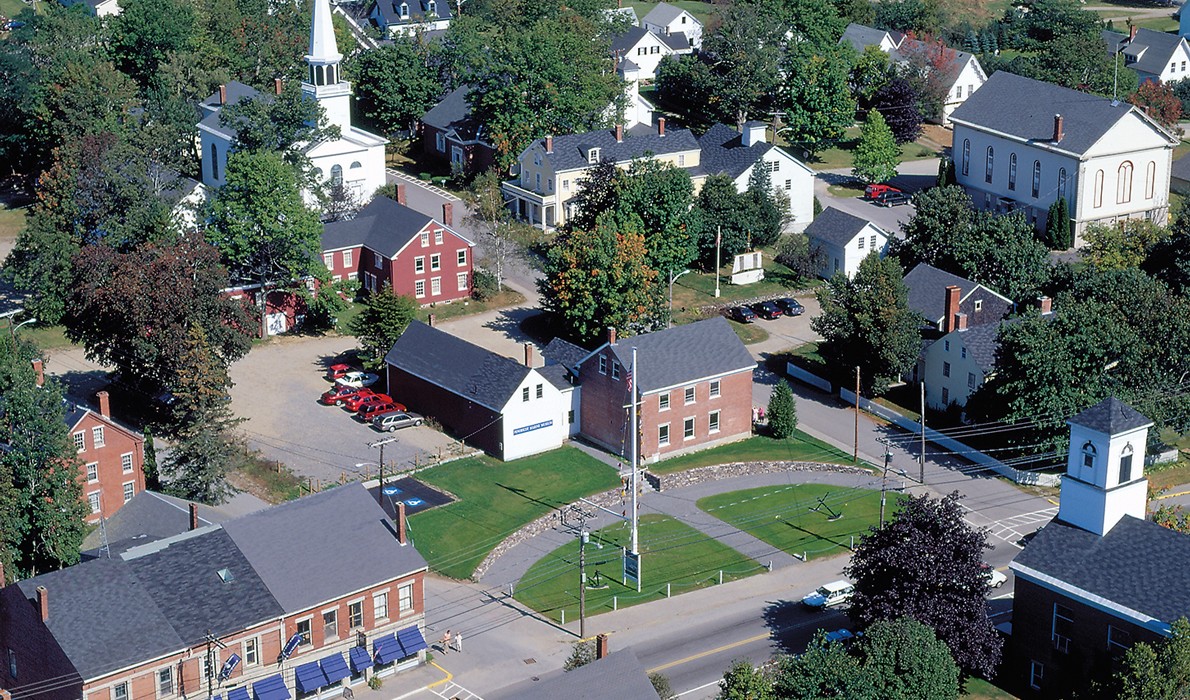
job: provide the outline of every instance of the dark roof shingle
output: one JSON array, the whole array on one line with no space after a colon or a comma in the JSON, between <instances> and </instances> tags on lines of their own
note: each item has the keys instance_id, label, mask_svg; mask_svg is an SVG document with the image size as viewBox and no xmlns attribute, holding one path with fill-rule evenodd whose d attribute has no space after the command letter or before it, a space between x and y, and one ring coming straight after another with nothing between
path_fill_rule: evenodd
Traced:
<instances>
[{"instance_id":1,"label":"dark roof shingle","mask_svg":"<svg viewBox=\"0 0 1190 700\"><path fill-rule=\"evenodd\" d=\"M637 385L642 393L687 383L708 377L755 369L756 362L724 317L717 316L706 320L618 340L612 349L621 365L629 369L632 365L632 348L637 348Z\"/></svg>"},{"instance_id":2,"label":"dark roof shingle","mask_svg":"<svg viewBox=\"0 0 1190 700\"><path fill-rule=\"evenodd\" d=\"M603 658L569 671L556 671L534 680L516 684L486 696L494 700L555 700L563 698L567 700L605 700L610 697L625 700L646 700L657 697L647 672L631 649L623 649L609 654Z\"/></svg>"},{"instance_id":3,"label":"dark roof shingle","mask_svg":"<svg viewBox=\"0 0 1190 700\"><path fill-rule=\"evenodd\" d=\"M1170 62L1182 39L1179 35L1138 27L1135 39L1129 41L1129 35L1106 30L1101 31L1101 38L1105 43L1109 56L1121 52L1130 60L1126 65L1133 70L1159 76Z\"/></svg>"},{"instance_id":4,"label":"dark roof shingle","mask_svg":"<svg viewBox=\"0 0 1190 700\"><path fill-rule=\"evenodd\" d=\"M462 141L478 140L482 132L482 124L473 117L468 97L471 86L463 85L447 94L442 100L423 115L421 121L426 124L446 132L453 130Z\"/></svg>"},{"instance_id":5,"label":"dark roof shingle","mask_svg":"<svg viewBox=\"0 0 1190 700\"><path fill-rule=\"evenodd\" d=\"M932 322L945 316L946 288L953 285L959 287L961 296L965 296L979 285L975 282L942 270L925 263L920 263L904 276L904 282L908 290L908 304L911 309L920 312L928 321Z\"/></svg>"},{"instance_id":6,"label":"dark roof shingle","mask_svg":"<svg viewBox=\"0 0 1190 700\"><path fill-rule=\"evenodd\" d=\"M654 129L647 134L626 133L621 143L616 141L614 131L604 129L583 133L557 136L553 138L553 152L545 156L556 171L585 168L589 166L588 152L594 148L599 148L599 159L609 159L617 163L625 163L648 154L660 155L685 151L696 151L699 147L698 141L688 129L669 129L663 137ZM545 149L545 139L537 139L533 145Z\"/></svg>"},{"instance_id":7,"label":"dark roof shingle","mask_svg":"<svg viewBox=\"0 0 1190 700\"><path fill-rule=\"evenodd\" d=\"M737 130L718 122L698 139L698 144L701 149L700 166L706 172L712 174L725 174L734 179L738 177L770 151L774 146L766 142L755 143L751 146L744 146L741 135Z\"/></svg>"},{"instance_id":8,"label":"dark roof shingle","mask_svg":"<svg viewBox=\"0 0 1190 700\"><path fill-rule=\"evenodd\" d=\"M1111 435L1153 425L1151 420L1127 404L1113 396L1105 399L1081 412L1068 420L1069 423L1085 427L1100 433Z\"/></svg>"},{"instance_id":9,"label":"dark roof shingle","mask_svg":"<svg viewBox=\"0 0 1190 700\"><path fill-rule=\"evenodd\" d=\"M818 239L837 246L845 246L849 243L871 222L867 220L842 211L830 206L817 215L805 231L807 237Z\"/></svg>"},{"instance_id":10,"label":"dark roof shingle","mask_svg":"<svg viewBox=\"0 0 1190 700\"><path fill-rule=\"evenodd\" d=\"M394 256L425 227L432 222L432 218L399 203L387 197L379 196L361 209L355 218L325 224L322 236L322 250L326 251L363 245L389 258Z\"/></svg>"}]
</instances>

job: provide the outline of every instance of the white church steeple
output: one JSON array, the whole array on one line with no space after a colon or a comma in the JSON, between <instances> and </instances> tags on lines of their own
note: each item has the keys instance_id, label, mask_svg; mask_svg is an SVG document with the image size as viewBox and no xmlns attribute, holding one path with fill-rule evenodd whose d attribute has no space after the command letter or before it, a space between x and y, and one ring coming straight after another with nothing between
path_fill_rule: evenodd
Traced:
<instances>
[{"instance_id":1,"label":"white church steeple","mask_svg":"<svg viewBox=\"0 0 1190 700\"><path fill-rule=\"evenodd\" d=\"M1106 535L1124 516L1146 518L1148 481L1144 476L1144 469L1147 433L1153 422L1123 402L1111 397L1089 408L1067 421L1070 428L1070 439L1067 471L1061 483L1059 519L1100 536Z\"/></svg>"},{"instance_id":2,"label":"white church steeple","mask_svg":"<svg viewBox=\"0 0 1190 700\"><path fill-rule=\"evenodd\" d=\"M302 91L307 98L317 100L324 108L328 122L338 126L345 131L351 127L350 109L351 85L340 78L340 64L343 57L337 48L329 0L314 0L313 14L308 53L304 58L308 66L308 74L302 84Z\"/></svg>"}]
</instances>

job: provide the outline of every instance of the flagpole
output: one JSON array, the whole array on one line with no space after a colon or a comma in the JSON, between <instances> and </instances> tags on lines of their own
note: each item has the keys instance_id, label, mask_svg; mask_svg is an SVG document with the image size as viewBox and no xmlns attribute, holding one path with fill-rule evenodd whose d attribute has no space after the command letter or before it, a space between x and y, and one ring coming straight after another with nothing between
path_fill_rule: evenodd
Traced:
<instances>
[{"instance_id":1,"label":"flagpole","mask_svg":"<svg viewBox=\"0 0 1190 700\"><path fill-rule=\"evenodd\" d=\"M630 400L632 404L632 517L631 550L634 555L639 555L638 514L639 438L637 390L639 385L639 377L637 373L637 349L633 346L632 353L632 386L630 390Z\"/></svg>"},{"instance_id":2,"label":"flagpole","mask_svg":"<svg viewBox=\"0 0 1190 700\"><path fill-rule=\"evenodd\" d=\"M716 275L715 298L720 298L720 268L721 226L717 226L716 245L716 260L715 267Z\"/></svg>"}]
</instances>

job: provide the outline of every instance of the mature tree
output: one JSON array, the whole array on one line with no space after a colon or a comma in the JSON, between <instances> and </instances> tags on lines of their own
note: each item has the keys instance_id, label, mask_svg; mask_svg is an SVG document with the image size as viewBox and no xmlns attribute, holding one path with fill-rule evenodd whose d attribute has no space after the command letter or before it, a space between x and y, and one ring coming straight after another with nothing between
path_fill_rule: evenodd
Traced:
<instances>
[{"instance_id":1,"label":"mature tree","mask_svg":"<svg viewBox=\"0 0 1190 700\"><path fill-rule=\"evenodd\" d=\"M518 246L513 236L514 225L510 211L505 204L499 173L495 170L488 170L474 178L464 198L470 213L468 220L471 226L482 235L484 262L492 268L498 290L503 284L505 270Z\"/></svg>"},{"instance_id":2,"label":"mature tree","mask_svg":"<svg viewBox=\"0 0 1190 700\"><path fill-rule=\"evenodd\" d=\"M871 102L872 108L880 112L894 135L897 145L915 141L921 134L923 117L918 109L919 96L916 90L908 80L898 77L890 80L873 95Z\"/></svg>"},{"instance_id":3,"label":"mature tree","mask_svg":"<svg viewBox=\"0 0 1190 700\"><path fill-rule=\"evenodd\" d=\"M1151 520L1157 524L1180 533L1190 535L1190 516L1181 505L1168 506L1166 505L1160 505L1150 516Z\"/></svg>"},{"instance_id":4,"label":"mature tree","mask_svg":"<svg viewBox=\"0 0 1190 700\"><path fill-rule=\"evenodd\" d=\"M825 254L819 246L811 246L808 237L804 234L795 233L790 235L784 240L776 257L777 262L789 268L800 282L815 279L825 260Z\"/></svg>"},{"instance_id":5,"label":"mature tree","mask_svg":"<svg viewBox=\"0 0 1190 700\"><path fill-rule=\"evenodd\" d=\"M1171 232L1168 228L1144 219L1130 219L1118 225L1089 224L1083 234L1086 242L1085 259L1088 263L1103 269L1137 268L1147 259L1154 249L1163 244L1171 237Z\"/></svg>"},{"instance_id":6,"label":"mature tree","mask_svg":"<svg viewBox=\"0 0 1190 700\"><path fill-rule=\"evenodd\" d=\"M802 654L781 657L775 679L774 697L784 700L879 700L876 690L867 672L861 667L859 659L848 651L841 642L827 641L824 630L819 630Z\"/></svg>"},{"instance_id":7,"label":"mature tree","mask_svg":"<svg viewBox=\"0 0 1190 700\"><path fill-rule=\"evenodd\" d=\"M567 228L571 230L588 230L594 227L597 220L605 213L614 210L619 200L619 192L625 175L610 158L605 158L592 168L588 169L580 180L576 183L577 189L571 201L573 211L567 222Z\"/></svg>"},{"instance_id":8,"label":"mature tree","mask_svg":"<svg viewBox=\"0 0 1190 700\"><path fill-rule=\"evenodd\" d=\"M410 297L397 294L387 285L381 290L371 295L364 310L350 322L349 330L357 337L362 347L362 355L369 366L380 366L385 355L396 341L415 318L418 306L415 300Z\"/></svg>"},{"instance_id":9,"label":"mature tree","mask_svg":"<svg viewBox=\"0 0 1190 700\"><path fill-rule=\"evenodd\" d=\"M854 121L856 103L848 88L848 74L852 50L846 45L825 47L811 53L811 45L795 44L787 52L782 64L785 71L785 78L780 102L787 126L786 139L816 153L837 141Z\"/></svg>"},{"instance_id":10,"label":"mature tree","mask_svg":"<svg viewBox=\"0 0 1190 700\"><path fill-rule=\"evenodd\" d=\"M768 167L753 166L749 179L749 183L743 197L750 216L749 229L752 247L765 247L775 244L779 239L786 225L790 220L790 207L788 198L774 187L771 172Z\"/></svg>"},{"instance_id":11,"label":"mature tree","mask_svg":"<svg viewBox=\"0 0 1190 700\"><path fill-rule=\"evenodd\" d=\"M875 20L875 9L872 3L867 0L835 0L834 4L839 15L843 20L867 26L871 26Z\"/></svg>"},{"instance_id":12,"label":"mature tree","mask_svg":"<svg viewBox=\"0 0 1190 700\"><path fill-rule=\"evenodd\" d=\"M145 245L125 253L103 246L87 246L76 256L74 264L80 272L71 291L69 311L65 318L67 338L84 346L88 359L117 368L127 380L157 388L171 388L177 379L184 356L190 351L192 326L202 327L211 352L225 368L248 352L250 322L241 305L220 292L229 286L226 270L219 264L218 251L195 234L188 234L172 245Z\"/></svg>"},{"instance_id":13,"label":"mature tree","mask_svg":"<svg viewBox=\"0 0 1190 700\"><path fill-rule=\"evenodd\" d=\"M231 383L224 363L207 341L206 334L200 325L194 323L187 335L187 347L181 358L172 391L175 401L171 408L172 427L176 437L175 443L163 466L169 492L184 498L210 504L220 504L235 492L226 479L237 457L238 448L231 433L232 428L242 420L233 417L229 404L228 389Z\"/></svg>"},{"instance_id":14,"label":"mature tree","mask_svg":"<svg viewBox=\"0 0 1190 700\"><path fill-rule=\"evenodd\" d=\"M1180 296L1186 296L1190 291L1190 204L1184 199L1174 210L1170 230L1170 236L1162 243L1154 247L1142 265L1143 269L1166 284L1173 292Z\"/></svg>"},{"instance_id":15,"label":"mature tree","mask_svg":"<svg viewBox=\"0 0 1190 700\"><path fill-rule=\"evenodd\" d=\"M869 111L861 130L860 140L855 149L852 175L864 183L886 182L896 176L901 154L891 130L878 110L873 109Z\"/></svg>"},{"instance_id":16,"label":"mature tree","mask_svg":"<svg viewBox=\"0 0 1190 700\"><path fill-rule=\"evenodd\" d=\"M1064 34L1053 39L1038 43L1036 55L1022 62L1014 62L1012 67L1026 76L1055 83L1067 87L1109 96L1116 95L1122 97L1135 91L1138 86L1137 74L1125 65L1123 54L1113 55L1103 50L1102 40L1097 30L1088 33ZM1079 12L1094 18L1094 13Z\"/></svg>"},{"instance_id":17,"label":"mature tree","mask_svg":"<svg viewBox=\"0 0 1190 700\"><path fill-rule=\"evenodd\" d=\"M419 118L433 105L443 92L443 85L428 64L427 47L416 36L399 37L377 49L364 52L353 65L356 90L363 114L373 121L382 132L390 134L403 130L414 132Z\"/></svg>"},{"instance_id":18,"label":"mature tree","mask_svg":"<svg viewBox=\"0 0 1190 700\"><path fill-rule=\"evenodd\" d=\"M1139 107L1152 119L1171 131L1176 131L1183 112L1180 99L1176 96L1172 87L1168 84L1157 81L1145 81L1129 98L1129 102Z\"/></svg>"},{"instance_id":19,"label":"mature tree","mask_svg":"<svg viewBox=\"0 0 1190 700\"><path fill-rule=\"evenodd\" d=\"M877 45L870 45L865 47L864 52L858 53L849 73L849 85L860 106L865 108L870 105L870 101L877 91L884 87L890 79L892 74L889 56Z\"/></svg>"},{"instance_id":20,"label":"mature tree","mask_svg":"<svg viewBox=\"0 0 1190 700\"><path fill-rule=\"evenodd\" d=\"M241 100L220 110L219 115L221 124L235 130L235 149L236 153L261 152L284 152L289 163L301 166L300 155L293 147L301 144L338 136L338 127L327 125L324 109L318 102L304 97L298 84L291 81L284 84L281 94L263 93L259 96ZM230 174L232 156L227 165Z\"/></svg>"},{"instance_id":21,"label":"mature tree","mask_svg":"<svg viewBox=\"0 0 1190 700\"><path fill-rule=\"evenodd\" d=\"M745 659L741 659L733 662L720 682L717 700L776 700L777 696L773 690L773 681L764 670L755 668L751 662Z\"/></svg>"},{"instance_id":22,"label":"mature tree","mask_svg":"<svg viewBox=\"0 0 1190 700\"><path fill-rule=\"evenodd\" d=\"M892 381L911 368L919 353L921 316L908 307L908 294L900 265L895 258L883 258L873 253L864 258L852 280L838 272L817 294L823 313L811 320L811 327L827 341L829 360L838 371L848 373L855 367L860 367L863 386L869 392L882 393Z\"/></svg>"},{"instance_id":23,"label":"mature tree","mask_svg":"<svg viewBox=\"0 0 1190 700\"><path fill-rule=\"evenodd\" d=\"M930 33L940 31L942 23L941 9L937 0L882 0L876 3L875 14L875 23L877 27L904 32L919 32Z\"/></svg>"},{"instance_id":24,"label":"mature tree","mask_svg":"<svg viewBox=\"0 0 1190 700\"><path fill-rule=\"evenodd\" d=\"M676 700L677 696L672 689L672 685L668 677L661 673L654 672L647 675L659 699L660 700Z\"/></svg>"},{"instance_id":25,"label":"mature tree","mask_svg":"<svg viewBox=\"0 0 1190 700\"><path fill-rule=\"evenodd\" d=\"M696 252L690 228L689 212L693 201L693 186L688 170L650 159L634 161L625 177L617 179L617 201L613 207L620 215L637 217L646 236L647 264L667 278L681 271L694 260ZM763 206L759 201L754 213L762 216Z\"/></svg>"},{"instance_id":26,"label":"mature tree","mask_svg":"<svg viewBox=\"0 0 1190 700\"><path fill-rule=\"evenodd\" d=\"M963 669L989 677L993 674L1000 657L1002 642L987 616L985 596L989 586L983 562L983 551L989 548L985 534L966 523L957 492L941 499L932 499L925 495L905 499L891 522L863 536L845 572L856 583L848 614L855 625L867 629L877 622L907 617L926 625L946 644L955 660Z\"/></svg>"},{"instance_id":27,"label":"mature tree","mask_svg":"<svg viewBox=\"0 0 1190 700\"><path fill-rule=\"evenodd\" d=\"M142 86L146 86L169 55L183 49L194 36L196 29L195 3L178 0L132 0L121 5L121 12L111 23L112 34L111 49L119 68Z\"/></svg>"},{"instance_id":28,"label":"mature tree","mask_svg":"<svg viewBox=\"0 0 1190 700\"><path fill-rule=\"evenodd\" d=\"M1068 207L1065 197L1059 197L1049 208L1046 224L1046 242L1052 250L1066 250L1073 247L1073 231L1068 211Z\"/></svg>"},{"instance_id":29,"label":"mature tree","mask_svg":"<svg viewBox=\"0 0 1190 700\"><path fill-rule=\"evenodd\" d=\"M615 327L624 335L649 330L656 324L661 308L660 298L663 289L656 271L648 266L644 235L632 226L640 221L625 222L612 215L604 215L591 231L576 230L562 235L548 251L545 263L545 278L538 282L544 308L554 313L561 319L572 336L582 341L592 341L608 327Z\"/></svg>"},{"instance_id":30,"label":"mature tree","mask_svg":"<svg viewBox=\"0 0 1190 700\"><path fill-rule=\"evenodd\" d=\"M729 81L730 70L735 64L724 61L713 63L705 59L703 53L698 54L676 55L662 59L656 70L655 86L658 103L673 112L684 115L689 125L705 129L717 122L734 123L746 109L742 109L744 103L734 102L726 96L728 89L736 81ZM752 95L747 105L760 104L761 98L767 99L768 93L761 95ZM752 86L757 84L746 81L737 81L743 86ZM764 109L756 105L751 113L758 114ZM709 35L704 40L704 52L708 41L715 35ZM761 46L762 53L766 47Z\"/></svg>"},{"instance_id":31,"label":"mature tree","mask_svg":"<svg viewBox=\"0 0 1190 700\"><path fill-rule=\"evenodd\" d=\"M0 424L0 444L6 445L0 454L0 522L0 559L14 577L26 578L78 562L81 542L86 531L85 518L88 511L82 499L79 461L64 418L65 404L61 387L52 377L38 388L31 361L40 356L35 348L7 336L0 338L0 414L5 418Z\"/></svg>"},{"instance_id":32,"label":"mature tree","mask_svg":"<svg viewBox=\"0 0 1190 700\"><path fill-rule=\"evenodd\" d=\"M700 191L691 214L691 228L698 251L698 261L705 270L715 270L716 259L721 264L731 261L735 255L745 252L751 247L751 221L747 200L737 192L734 181L726 175L718 174L708 177Z\"/></svg>"},{"instance_id":33,"label":"mature tree","mask_svg":"<svg viewBox=\"0 0 1190 700\"><path fill-rule=\"evenodd\" d=\"M769 400L766 417L770 432L776 439L785 439L793 436L796 431L797 423L796 401L791 388L787 381L781 380L777 384L772 393Z\"/></svg>"},{"instance_id":34,"label":"mature tree","mask_svg":"<svg viewBox=\"0 0 1190 700\"><path fill-rule=\"evenodd\" d=\"M1190 113L1190 79L1184 78L1183 79L1174 81L1167 83L1173 91L1174 96L1178 99L1181 105L1181 110L1183 114Z\"/></svg>"},{"instance_id":35,"label":"mature tree","mask_svg":"<svg viewBox=\"0 0 1190 700\"><path fill-rule=\"evenodd\" d=\"M962 66L959 60L958 52L946 46L941 40L928 34L923 33L906 37L898 51L906 61L900 70L917 95L917 108L925 118L937 121L941 119L945 102Z\"/></svg>"},{"instance_id":36,"label":"mature tree","mask_svg":"<svg viewBox=\"0 0 1190 700\"><path fill-rule=\"evenodd\" d=\"M954 159L945 156L939 159L939 167L935 185L937 187L942 187L951 186L956 184L956 177Z\"/></svg>"},{"instance_id":37,"label":"mature tree","mask_svg":"<svg viewBox=\"0 0 1190 700\"><path fill-rule=\"evenodd\" d=\"M878 621L865 629L864 636L858 640L856 653L860 657L863 670L875 689L875 696L884 700L956 700L959 696L959 669L948 647L929 626L910 617Z\"/></svg>"},{"instance_id":38,"label":"mature tree","mask_svg":"<svg viewBox=\"0 0 1190 700\"><path fill-rule=\"evenodd\" d=\"M142 469L145 479L145 486L147 490L160 492L162 488L160 471L158 463L152 427L147 425L144 430L144 456Z\"/></svg>"},{"instance_id":39,"label":"mature tree","mask_svg":"<svg viewBox=\"0 0 1190 700\"><path fill-rule=\"evenodd\" d=\"M811 46L818 50L832 48L836 46L847 24L838 14L834 3L830 0L751 0L758 6L773 14L779 25L786 28L790 35L791 43Z\"/></svg>"},{"instance_id":40,"label":"mature tree","mask_svg":"<svg viewBox=\"0 0 1190 700\"><path fill-rule=\"evenodd\" d=\"M1124 656L1123 667L1116 673L1114 695L1119 700L1146 700L1157 698L1172 700L1190 697L1190 623L1184 616L1173 622L1171 636L1155 644L1136 642Z\"/></svg>"},{"instance_id":41,"label":"mature tree","mask_svg":"<svg viewBox=\"0 0 1190 700\"><path fill-rule=\"evenodd\" d=\"M1080 4L1074 0L1033 0L1029 5L1029 13L1019 13L1013 7L1006 10L1002 23L1012 48L1025 49L1041 48L1064 36L1084 36L1090 34L1099 35L1100 21L1096 14L1084 11ZM1101 46L1098 53L1103 53Z\"/></svg>"}]
</instances>

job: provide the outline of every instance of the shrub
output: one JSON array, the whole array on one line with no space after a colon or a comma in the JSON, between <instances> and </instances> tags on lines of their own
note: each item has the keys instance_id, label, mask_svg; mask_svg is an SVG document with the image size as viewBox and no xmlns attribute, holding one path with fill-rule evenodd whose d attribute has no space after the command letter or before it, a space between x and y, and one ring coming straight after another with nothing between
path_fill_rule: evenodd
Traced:
<instances>
[{"instance_id":1,"label":"shrub","mask_svg":"<svg viewBox=\"0 0 1190 700\"><path fill-rule=\"evenodd\" d=\"M472 297L478 301L487 301L494 297L499 291L495 276L491 273L482 269L475 269L473 273L472 288Z\"/></svg>"}]
</instances>

